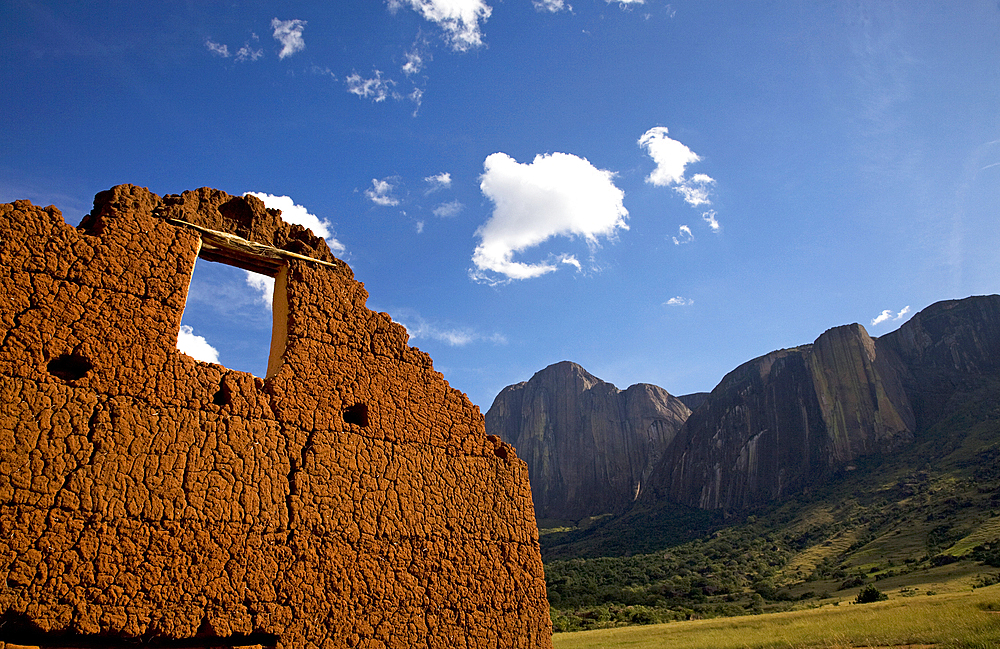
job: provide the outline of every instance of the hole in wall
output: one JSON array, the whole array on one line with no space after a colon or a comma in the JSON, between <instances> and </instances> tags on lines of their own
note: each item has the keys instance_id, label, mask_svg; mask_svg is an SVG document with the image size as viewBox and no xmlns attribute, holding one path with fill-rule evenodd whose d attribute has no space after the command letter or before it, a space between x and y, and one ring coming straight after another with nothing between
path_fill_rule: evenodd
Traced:
<instances>
[{"instance_id":1,"label":"hole in wall","mask_svg":"<svg viewBox=\"0 0 1000 649\"><path fill-rule=\"evenodd\" d=\"M212 403L218 406L225 406L230 404L231 400L229 391L225 385L221 385L220 387L213 396Z\"/></svg>"},{"instance_id":2,"label":"hole in wall","mask_svg":"<svg viewBox=\"0 0 1000 649\"><path fill-rule=\"evenodd\" d=\"M81 355L77 354L64 354L48 362L47 369L49 373L65 381L74 381L84 377L89 371L93 369L93 364L87 359Z\"/></svg>"},{"instance_id":3,"label":"hole in wall","mask_svg":"<svg viewBox=\"0 0 1000 649\"><path fill-rule=\"evenodd\" d=\"M218 363L228 368L262 377L273 374L284 351L285 319L287 315L284 296L285 270L281 269L272 277L224 263L199 257L196 261L187 297L177 344L179 350L201 361ZM216 249L212 259L222 259Z\"/></svg>"},{"instance_id":4,"label":"hole in wall","mask_svg":"<svg viewBox=\"0 0 1000 649\"><path fill-rule=\"evenodd\" d=\"M355 405L348 407L343 414L344 423L357 425L361 427L368 427L368 407L364 404L355 404Z\"/></svg>"}]
</instances>

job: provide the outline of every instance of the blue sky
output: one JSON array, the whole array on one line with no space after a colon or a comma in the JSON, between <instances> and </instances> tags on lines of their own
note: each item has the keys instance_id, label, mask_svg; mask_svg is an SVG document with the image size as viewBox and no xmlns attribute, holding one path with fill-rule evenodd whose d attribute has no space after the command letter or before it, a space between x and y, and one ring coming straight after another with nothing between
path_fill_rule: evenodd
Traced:
<instances>
[{"instance_id":1,"label":"blue sky","mask_svg":"<svg viewBox=\"0 0 1000 649\"><path fill-rule=\"evenodd\" d=\"M829 327L860 321L872 335L883 335L932 302L1000 291L1000 7L995 0L806 2L435 0L304 2L44 2L1 0L0 202L26 198L40 205L56 204L73 225L89 210L94 193L120 183L140 184L161 195L209 185L236 195L254 191L321 232L371 293L368 306L401 322L448 380L486 411L500 390L559 360L571 360L622 388L637 382L655 383L675 394L709 390L734 366L771 350L810 342ZM263 373L271 325L264 293L236 269L199 261L184 318L184 332L205 340L225 366Z\"/></svg>"}]
</instances>

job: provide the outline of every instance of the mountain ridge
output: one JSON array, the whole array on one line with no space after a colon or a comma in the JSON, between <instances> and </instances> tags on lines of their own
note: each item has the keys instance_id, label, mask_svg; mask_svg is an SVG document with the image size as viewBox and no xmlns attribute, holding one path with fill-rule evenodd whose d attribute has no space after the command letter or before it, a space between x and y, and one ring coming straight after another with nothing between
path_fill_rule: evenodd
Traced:
<instances>
[{"instance_id":1,"label":"mountain ridge","mask_svg":"<svg viewBox=\"0 0 1000 649\"><path fill-rule=\"evenodd\" d=\"M681 401L653 384L637 383L623 390L592 375L576 363L561 361L536 372L530 380L509 386L499 394L486 415L487 429L517 447L519 456L528 464L537 519L579 520L591 516L622 511L634 501L644 487L657 463L690 411Z\"/></svg>"},{"instance_id":2,"label":"mountain ridge","mask_svg":"<svg viewBox=\"0 0 1000 649\"><path fill-rule=\"evenodd\" d=\"M526 381L504 388L486 415L487 429L515 446L528 463L538 519L574 520L607 513L621 513L639 499L647 503L664 500L708 510L747 511L806 492L865 456L895 452L913 442L915 431L932 426L961 391L984 376L1000 375L1000 295L988 295L936 302L915 314L898 329L875 339L858 323L829 328L812 343L775 351L747 361L725 375L711 392L675 397L659 386L638 383L622 391L568 360L549 366ZM626 413L616 400L632 391L641 405Z\"/></svg>"}]
</instances>

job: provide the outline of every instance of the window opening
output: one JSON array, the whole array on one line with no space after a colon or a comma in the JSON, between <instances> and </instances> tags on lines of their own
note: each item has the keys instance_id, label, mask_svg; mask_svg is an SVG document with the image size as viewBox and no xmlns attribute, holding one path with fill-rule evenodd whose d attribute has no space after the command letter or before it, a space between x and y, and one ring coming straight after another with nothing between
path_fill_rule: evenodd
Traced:
<instances>
[{"instance_id":1,"label":"window opening","mask_svg":"<svg viewBox=\"0 0 1000 649\"><path fill-rule=\"evenodd\" d=\"M287 303L285 295L286 267L269 264L254 264L252 259L227 257L224 250L204 246L194 266L178 338L178 349L202 361L218 363L230 369L251 373L259 377L267 377L277 371L284 352L287 320ZM222 396L213 395L213 402Z\"/></svg>"}]
</instances>

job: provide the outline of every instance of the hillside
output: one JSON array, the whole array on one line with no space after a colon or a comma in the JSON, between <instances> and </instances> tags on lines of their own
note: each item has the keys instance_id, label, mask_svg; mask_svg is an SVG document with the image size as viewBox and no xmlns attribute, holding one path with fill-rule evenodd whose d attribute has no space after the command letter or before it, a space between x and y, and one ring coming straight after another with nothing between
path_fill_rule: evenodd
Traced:
<instances>
[{"instance_id":1,"label":"hillside","mask_svg":"<svg viewBox=\"0 0 1000 649\"><path fill-rule=\"evenodd\" d=\"M895 597L940 590L956 578L967 587L999 580L1000 549L1000 381L992 381L971 392L935 426L920 433L910 448L894 457L875 456L859 462L818 489L778 506L731 519L696 510L661 504L602 521L589 529L544 533L542 539L549 599L558 628L568 629L758 612L853 598L862 585L871 583Z\"/></svg>"},{"instance_id":2,"label":"hillside","mask_svg":"<svg viewBox=\"0 0 1000 649\"><path fill-rule=\"evenodd\" d=\"M872 340L858 324L829 330L812 345L775 352L735 369L695 410L676 434L643 498L623 513L541 531L548 592L556 629L573 629L756 612L849 599L869 582L896 597L997 582L1000 552L1000 296L988 296L938 303L919 313L896 332ZM701 452L711 470L701 474L710 478L683 490L661 476L676 475L679 455L689 462ZM771 447L756 441L756 464L746 462L748 444L776 431ZM753 475L780 490L746 489ZM763 472L761 458L771 458L773 475ZM705 501L705 493L723 496Z\"/></svg>"}]
</instances>

